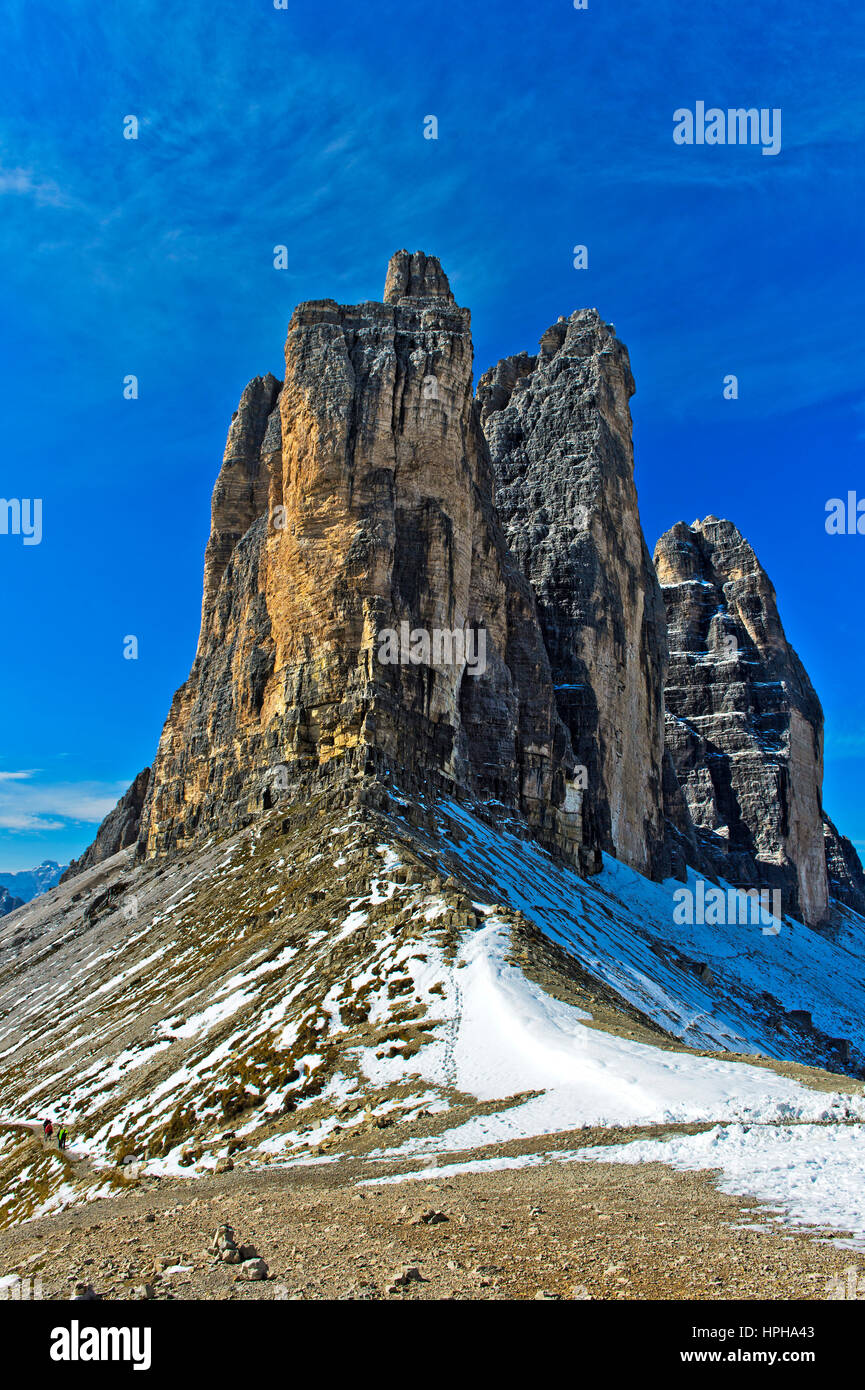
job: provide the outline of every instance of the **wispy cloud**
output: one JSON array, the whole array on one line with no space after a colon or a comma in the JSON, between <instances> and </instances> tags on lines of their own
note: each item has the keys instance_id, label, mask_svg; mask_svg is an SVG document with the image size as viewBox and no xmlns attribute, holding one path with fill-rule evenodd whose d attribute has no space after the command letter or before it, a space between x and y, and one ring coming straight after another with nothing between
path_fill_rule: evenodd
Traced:
<instances>
[{"instance_id":1,"label":"wispy cloud","mask_svg":"<svg viewBox=\"0 0 865 1390\"><path fill-rule=\"evenodd\" d=\"M32 199L37 205L60 207L72 207L73 200L52 180L42 178L31 169L19 168L4 168L0 165L0 196L17 196Z\"/></svg>"},{"instance_id":2,"label":"wispy cloud","mask_svg":"<svg viewBox=\"0 0 865 1390\"><path fill-rule=\"evenodd\" d=\"M834 731L830 730L826 732L825 745L825 757L830 758L846 759L865 757L865 729L857 729Z\"/></svg>"},{"instance_id":3,"label":"wispy cloud","mask_svg":"<svg viewBox=\"0 0 865 1390\"><path fill-rule=\"evenodd\" d=\"M30 771L0 772L0 829L29 832L66 829L71 825L98 824L113 807L128 784L121 782L103 783L92 781L73 783L38 783L31 780L33 775Z\"/></svg>"}]
</instances>

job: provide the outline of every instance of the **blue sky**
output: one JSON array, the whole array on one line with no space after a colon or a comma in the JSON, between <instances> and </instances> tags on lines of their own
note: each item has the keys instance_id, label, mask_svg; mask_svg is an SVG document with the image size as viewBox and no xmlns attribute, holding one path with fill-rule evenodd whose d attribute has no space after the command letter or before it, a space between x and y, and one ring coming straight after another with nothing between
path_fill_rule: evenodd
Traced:
<instances>
[{"instance_id":1,"label":"blue sky","mask_svg":"<svg viewBox=\"0 0 865 1390\"><path fill-rule=\"evenodd\" d=\"M431 6L410 0L275 9L271 0L41 5L9 0L4 8L5 81L0 116L0 307L5 432L0 496L43 498L42 544L0 535L6 677L0 687L0 868L10 870L78 853L135 772L151 761L172 694L188 673L197 636L209 500L231 414L249 377L281 367L286 325L296 302L326 295L347 302L380 297L388 255L401 246L439 254L459 301L472 308L477 373L508 352L534 348L542 331L561 314L595 304L629 346L638 390L632 402L640 506L649 545L675 520L729 515L752 542L775 584L785 625L822 698L827 718L825 804L842 829L865 848L862 589L865 537L826 536L825 501L865 487L865 437L862 143L865 28L861 7L734 0L723 7L593 0L580 12L567 0ZM674 145L673 111L696 104L782 108L782 151L770 158L755 147ZM589 270L573 269L573 245L589 246ZM726 374L739 376L739 400L721 398ZM273 245L289 246L289 269L273 269ZM123 377L139 377L139 400L122 399ZM121 138L127 114L139 117L139 140ZM123 660L125 635L138 636L139 660ZM423 118L438 116L439 140L423 139Z\"/></svg>"}]
</instances>

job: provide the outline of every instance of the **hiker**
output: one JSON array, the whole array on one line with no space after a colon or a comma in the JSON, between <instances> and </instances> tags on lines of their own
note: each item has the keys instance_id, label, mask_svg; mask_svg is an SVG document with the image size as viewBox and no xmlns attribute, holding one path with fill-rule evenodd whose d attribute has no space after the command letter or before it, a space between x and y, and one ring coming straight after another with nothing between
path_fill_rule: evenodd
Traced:
<instances>
[{"instance_id":1,"label":"hiker","mask_svg":"<svg viewBox=\"0 0 865 1390\"><path fill-rule=\"evenodd\" d=\"M49 1141L53 1133L53 1126L50 1119L46 1118L43 1123L44 1138Z\"/></svg>"},{"instance_id":2,"label":"hiker","mask_svg":"<svg viewBox=\"0 0 865 1390\"><path fill-rule=\"evenodd\" d=\"M68 1131L64 1124L58 1131L58 1145L61 1151L65 1149L68 1137Z\"/></svg>"}]
</instances>

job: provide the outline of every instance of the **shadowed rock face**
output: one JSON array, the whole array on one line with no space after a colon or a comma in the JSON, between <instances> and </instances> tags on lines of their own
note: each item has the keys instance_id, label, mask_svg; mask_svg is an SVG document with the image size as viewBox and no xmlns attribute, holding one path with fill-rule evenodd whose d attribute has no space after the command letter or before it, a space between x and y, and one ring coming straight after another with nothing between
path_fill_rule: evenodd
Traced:
<instances>
[{"instance_id":1,"label":"shadowed rock face","mask_svg":"<svg viewBox=\"0 0 865 1390\"><path fill-rule=\"evenodd\" d=\"M824 812L823 827L830 896L865 916L865 872L853 843L839 832L831 820Z\"/></svg>"},{"instance_id":2,"label":"shadowed rock face","mask_svg":"<svg viewBox=\"0 0 865 1390\"><path fill-rule=\"evenodd\" d=\"M145 802L150 776L150 768L145 768L137 776L113 809L101 824L94 841L80 858L72 862L61 877L62 883L105 860L138 841L142 810Z\"/></svg>"},{"instance_id":3,"label":"shadowed rock face","mask_svg":"<svg viewBox=\"0 0 865 1390\"><path fill-rule=\"evenodd\" d=\"M399 251L388 268L384 302L342 307L330 299L300 304L291 318L285 352L285 381L259 377L247 387L233 421L214 494L199 647L189 679L176 695L162 735L142 824L142 846L152 856L214 829L233 829L313 779L345 786L371 779L419 798L427 789L444 788L520 813L539 839L591 864L568 733L557 714L551 676L530 587L513 562L493 507L491 466L471 390L472 352L469 311L456 305L438 260ZM469 634L483 660L467 660L446 641L415 665L404 641L393 665L394 639L405 623L409 632Z\"/></svg>"},{"instance_id":4,"label":"shadowed rock face","mask_svg":"<svg viewBox=\"0 0 865 1390\"><path fill-rule=\"evenodd\" d=\"M823 729L823 711L801 662L784 635L773 587L752 549L732 523L709 517L691 526L679 522L657 542L655 561L665 600L669 629L670 661L665 693L668 744L703 865L738 886L780 888L784 910L813 925L825 920L829 904L821 804Z\"/></svg>"},{"instance_id":5,"label":"shadowed rock face","mask_svg":"<svg viewBox=\"0 0 865 1390\"><path fill-rule=\"evenodd\" d=\"M210 537L206 546L200 644L205 644L212 639L211 622L220 581L234 549L256 519L266 511L270 484L271 467L281 448L278 401L282 383L270 374L252 380L244 391L230 426L221 470L212 496Z\"/></svg>"},{"instance_id":6,"label":"shadowed rock face","mask_svg":"<svg viewBox=\"0 0 865 1390\"><path fill-rule=\"evenodd\" d=\"M663 602L641 528L634 478L629 399L634 389L627 351L595 310L583 310L555 324L543 335L537 356L522 354L502 360L479 380L478 401L495 471L496 503L512 551L533 588L556 689L557 706L588 779L584 816L601 844L640 871L658 876L669 869L664 843L662 775L663 743L662 693L667 648Z\"/></svg>"}]
</instances>

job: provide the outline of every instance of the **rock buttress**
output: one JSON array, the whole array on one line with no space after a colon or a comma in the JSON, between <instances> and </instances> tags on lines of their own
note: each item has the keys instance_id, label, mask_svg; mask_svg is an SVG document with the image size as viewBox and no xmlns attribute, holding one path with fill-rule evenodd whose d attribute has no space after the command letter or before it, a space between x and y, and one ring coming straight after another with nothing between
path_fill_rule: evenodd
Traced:
<instances>
[{"instance_id":1,"label":"rock buttress","mask_svg":"<svg viewBox=\"0 0 865 1390\"><path fill-rule=\"evenodd\" d=\"M135 778L127 790L100 825L94 840L79 859L72 861L58 881L63 883L135 843L139 839L141 819L150 780L150 768L144 768Z\"/></svg>"},{"instance_id":2,"label":"rock buttress","mask_svg":"<svg viewBox=\"0 0 865 1390\"><path fill-rule=\"evenodd\" d=\"M669 871L663 812L663 686L667 644L663 603L641 527L634 479L629 398L634 389L627 351L594 309L560 320L543 335L537 356L523 354L503 360L479 380L478 403L494 466L496 502L511 549L534 590L561 716L569 730L576 755L588 775L583 817L600 843L634 868L657 877Z\"/></svg>"},{"instance_id":3,"label":"rock buttress","mask_svg":"<svg viewBox=\"0 0 865 1390\"><path fill-rule=\"evenodd\" d=\"M800 659L785 638L773 587L750 545L731 522L709 517L690 526L679 522L659 540L654 557L668 616L670 659L665 693L667 742L705 865L737 886L781 889L783 910L813 926L825 920L829 903L822 816L823 712Z\"/></svg>"},{"instance_id":4,"label":"rock buttress","mask_svg":"<svg viewBox=\"0 0 865 1390\"><path fill-rule=\"evenodd\" d=\"M246 391L232 426L214 497L199 648L189 679L174 698L155 763L142 834L144 852L156 855L212 830L234 828L312 780L341 785L371 779L413 799L433 789L472 796L482 808L518 811L538 839L593 868L597 859L582 821L582 798L567 730L558 716L549 665L530 586L512 559L492 503L492 469L472 394L470 313L457 305L436 259L400 251L390 262L385 301L344 306L328 299L301 304L292 315L286 344L284 385L271 377L256 379ZM423 653L423 634L439 647Z\"/></svg>"}]
</instances>

